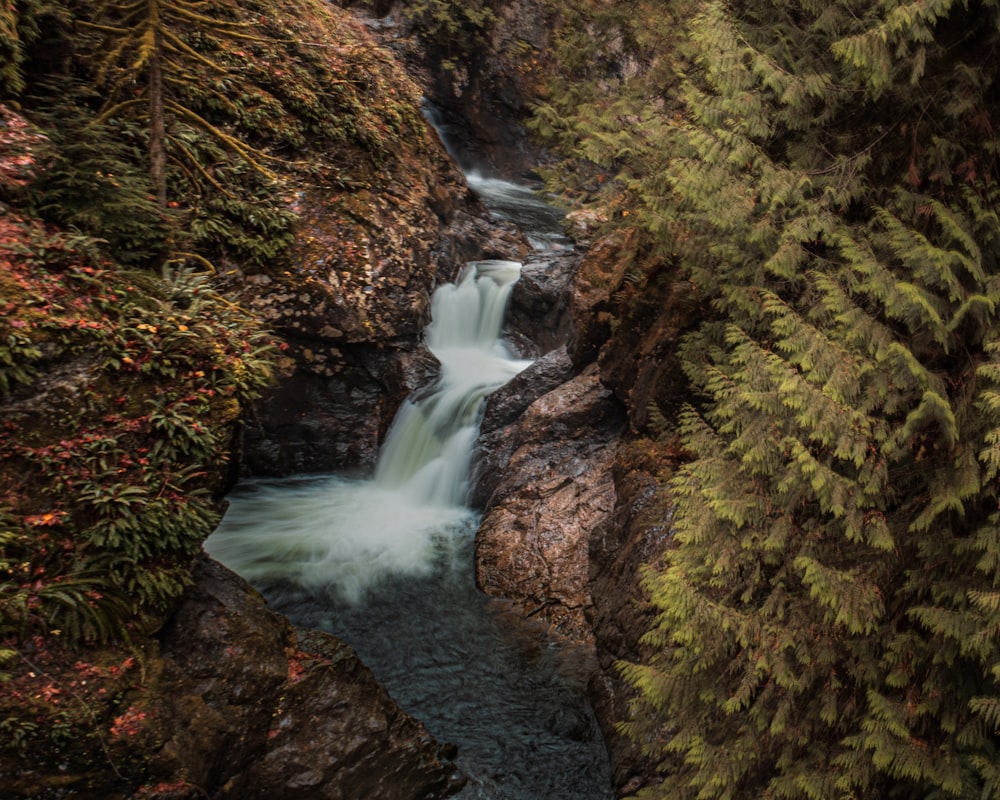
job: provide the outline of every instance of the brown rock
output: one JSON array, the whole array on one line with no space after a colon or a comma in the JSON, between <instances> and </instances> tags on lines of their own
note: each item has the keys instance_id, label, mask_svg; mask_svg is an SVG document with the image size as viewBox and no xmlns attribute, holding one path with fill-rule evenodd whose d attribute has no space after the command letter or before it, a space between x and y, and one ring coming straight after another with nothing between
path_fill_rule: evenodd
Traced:
<instances>
[{"instance_id":1,"label":"brown rock","mask_svg":"<svg viewBox=\"0 0 1000 800\"><path fill-rule=\"evenodd\" d=\"M169 781L182 778L212 798L319 800L357 798L438 798L454 793L460 786L454 765L441 757L441 749L420 723L404 714L348 646L326 633L294 631L284 618L268 610L260 597L242 579L207 558L196 568L196 582L162 635L158 680L144 704L158 710L160 749L150 754L151 772Z\"/></svg>"},{"instance_id":2,"label":"brown rock","mask_svg":"<svg viewBox=\"0 0 1000 800\"><path fill-rule=\"evenodd\" d=\"M31 752L19 754L16 740L0 746L0 798L47 800L366 800L434 800L454 794L464 782L451 761L449 749L439 746L420 723L403 713L350 647L329 634L294 630L286 619L268 609L259 593L223 566L203 556L194 570L194 581L164 628L154 636L123 643L65 651L37 639L23 650L22 661L9 683L0 683L0 706L7 711L27 703L50 728L39 732ZM21 737L27 732L15 725L7 727Z\"/></svg>"},{"instance_id":3,"label":"brown rock","mask_svg":"<svg viewBox=\"0 0 1000 800\"><path fill-rule=\"evenodd\" d=\"M319 472L348 467L372 467L376 460L379 446L403 399L434 380L440 368L437 360L426 348L404 349L382 348L368 344L347 346L310 354L297 353L298 365L291 374L283 378L255 404L244 431L243 472L259 476L278 476L306 472Z\"/></svg>"},{"instance_id":4,"label":"brown rock","mask_svg":"<svg viewBox=\"0 0 1000 800\"><path fill-rule=\"evenodd\" d=\"M367 800L371 798L440 798L457 790L461 784L454 766L440 758L441 750L419 722L402 713L349 646L323 632L298 630L298 650L291 659L293 671L272 719L267 751L263 758L228 786L220 797L268 800L278 797L305 797Z\"/></svg>"},{"instance_id":5,"label":"brown rock","mask_svg":"<svg viewBox=\"0 0 1000 800\"><path fill-rule=\"evenodd\" d=\"M521 258L529 249L524 239L490 220L489 214L465 185L465 180L429 128L421 148L388 165L368 189L328 197L314 191L300 193L296 206L301 221L289 271L239 276L237 293L243 303L286 340L285 369L276 386L255 404L254 417L244 441L245 473L276 475L370 466L385 433L404 397L435 372L419 340L430 315L430 297L437 285L451 279L466 261L481 258Z\"/></svg>"},{"instance_id":6,"label":"brown rock","mask_svg":"<svg viewBox=\"0 0 1000 800\"><path fill-rule=\"evenodd\" d=\"M501 429L503 437L514 444L507 466L497 466L499 480L489 488L484 519L476 538L477 582L487 594L511 598L529 615L544 619L568 636L585 640L590 635L584 612L590 606L588 549L591 532L612 512L615 503L611 466L623 419L619 406L600 384L595 367L534 402L519 422Z\"/></svg>"},{"instance_id":7,"label":"brown rock","mask_svg":"<svg viewBox=\"0 0 1000 800\"><path fill-rule=\"evenodd\" d=\"M410 73L418 78L425 95L445 118L453 153L464 168L486 167L489 171L511 177L531 175L540 160L540 151L523 122L531 115L531 107L543 93L553 30L553 12L544 4L522 0L495 6L496 20L488 26L488 41L478 43L468 58L456 50L455 37L439 36L436 41L422 41L404 13L404 3L393 2L359 3L341 0L341 5L352 7L376 35L408 63Z\"/></svg>"}]
</instances>

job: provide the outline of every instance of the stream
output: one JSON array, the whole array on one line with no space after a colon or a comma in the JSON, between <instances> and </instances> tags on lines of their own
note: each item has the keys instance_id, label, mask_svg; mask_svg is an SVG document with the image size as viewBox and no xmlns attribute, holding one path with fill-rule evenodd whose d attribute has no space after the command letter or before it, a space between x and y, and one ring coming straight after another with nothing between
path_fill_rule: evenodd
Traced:
<instances>
[{"instance_id":1,"label":"stream","mask_svg":"<svg viewBox=\"0 0 1000 800\"><path fill-rule=\"evenodd\" d=\"M331 475L243 481L231 494L228 513L206 544L207 551L262 590L270 606L299 625L329 631L351 644L404 710L422 721L439 742L458 745L457 764L470 780L457 797L463 800L611 800L613 796L606 750L584 690L595 667L592 653L553 638L542 625L525 620L505 602L484 596L474 584L473 544L480 516L467 505L472 456L485 397L531 363L514 357L501 339L505 307L521 265L507 260L468 263L456 281L436 290L425 341L442 365L439 381L404 404L390 428L372 478ZM559 245L558 213L521 186L470 175L470 184L494 213L519 224L537 250Z\"/></svg>"}]
</instances>

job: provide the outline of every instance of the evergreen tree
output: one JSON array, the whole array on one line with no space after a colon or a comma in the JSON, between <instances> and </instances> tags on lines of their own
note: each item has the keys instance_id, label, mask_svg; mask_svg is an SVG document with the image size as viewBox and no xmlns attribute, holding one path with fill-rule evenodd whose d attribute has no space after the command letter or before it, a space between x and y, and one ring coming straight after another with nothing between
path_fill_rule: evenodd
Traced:
<instances>
[{"instance_id":1,"label":"evergreen tree","mask_svg":"<svg viewBox=\"0 0 1000 800\"><path fill-rule=\"evenodd\" d=\"M244 24L223 18L220 13L204 9L205 4L194 0L102 0L86 5L78 22L82 29L96 35L95 53L101 54L92 60L95 88L106 92L107 101L97 122L102 122L131 113L143 105L148 129L150 177L161 206L167 206L167 114L172 115L209 132L230 149L264 172L257 159L261 153L211 124L177 99L201 82L199 75L205 71L217 75L228 73L227 67L191 46L182 33L193 29L201 39L208 35L252 39ZM132 96L136 86L143 87L139 98Z\"/></svg>"},{"instance_id":2,"label":"evergreen tree","mask_svg":"<svg viewBox=\"0 0 1000 800\"><path fill-rule=\"evenodd\" d=\"M24 88L24 77L22 67L28 47L35 42L39 35L38 18L45 13L58 13L58 8L54 8L52 3L45 0L0 0L0 94L6 95L20 93Z\"/></svg>"},{"instance_id":3,"label":"evergreen tree","mask_svg":"<svg viewBox=\"0 0 1000 800\"><path fill-rule=\"evenodd\" d=\"M692 460L671 483L676 546L645 578L659 617L646 640L662 650L652 664L622 666L642 696L625 727L665 769L665 781L649 796L687 798L848 798L1000 797L1000 535L996 478L1000 460L999 324L1000 172L997 124L1000 6L995 0L955 4L947 0L823 3L806 0L729 4L707 0L689 22L694 61L682 90L686 113L658 125L657 142L669 156L631 181L649 225L705 300L710 316L683 347L687 374L698 397L679 421Z\"/></svg>"},{"instance_id":4,"label":"evergreen tree","mask_svg":"<svg viewBox=\"0 0 1000 800\"><path fill-rule=\"evenodd\" d=\"M691 0L675 0L662 6L633 0L619 2L547 0L557 18L553 40L553 58L558 67L549 78L545 100L537 105L531 124L534 133L555 150L571 157L541 169L553 188L574 205L593 206L613 212L634 211L639 198L635 192L637 177L657 175L665 161L663 128L678 107L674 99L684 48L682 20L689 11Z\"/></svg>"}]
</instances>

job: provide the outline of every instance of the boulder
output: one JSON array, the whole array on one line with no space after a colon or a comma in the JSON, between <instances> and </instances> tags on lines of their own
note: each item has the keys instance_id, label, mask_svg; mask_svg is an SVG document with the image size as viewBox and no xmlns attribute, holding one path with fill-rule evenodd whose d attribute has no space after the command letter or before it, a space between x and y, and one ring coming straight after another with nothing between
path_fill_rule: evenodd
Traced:
<instances>
[{"instance_id":1,"label":"boulder","mask_svg":"<svg viewBox=\"0 0 1000 800\"><path fill-rule=\"evenodd\" d=\"M520 352L530 356L546 353L561 346L567 345L574 337L570 307L571 286L580 260L579 254L572 250L536 253L524 261L520 278L513 288L507 315L507 328L518 333L515 344Z\"/></svg>"},{"instance_id":2,"label":"boulder","mask_svg":"<svg viewBox=\"0 0 1000 800\"><path fill-rule=\"evenodd\" d=\"M484 508L496 487L502 471L506 469L517 446L517 438L512 434L521 415L537 400L572 379L575 373L565 346L549 352L535 361L487 399L474 459L471 504L477 508Z\"/></svg>"},{"instance_id":3,"label":"boulder","mask_svg":"<svg viewBox=\"0 0 1000 800\"><path fill-rule=\"evenodd\" d=\"M203 556L194 567L193 582L162 629L154 635L124 643L64 650L38 636L22 649L20 665L0 692L0 705L19 704L32 712L9 719L8 738L0 748L0 797L42 800L314 800L434 800L455 794L465 782L452 761L454 747L439 745L419 722L403 713L350 647L329 634L294 629L286 618L268 609L259 593L219 563ZM46 721L46 727L27 725L20 719ZM32 740L31 754L17 752Z\"/></svg>"},{"instance_id":4,"label":"boulder","mask_svg":"<svg viewBox=\"0 0 1000 800\"><path fill-rule=\"evenodd\" d=\"M437 359L423 346L395 349L368 344L336 347L296 342L288 348L294 354L295 366L291 373L283 377L252 409L244 429L242 467L244 474L260 476L281 476L350 467L372 468L376 460L379 446L402 400L416 390L434 381L440 368Z\"/></svg>"},{"instance_id":5,"label":"boulder","mask_svg":"<svg viewBox=\"0 0 1000 800\"><path fill-rule=\"evenodd\" d=\"M499 458L480 485L485 501L484 517L476 539L476 580L486 594L512 599L529 616L544 619L567 637L586 641L590 636L585 614L591 603L588 584L590 535L613 511L615 498L611 467L624 419L619 405L600 383L595 366L532 403L517 422L496 430L508 441L509 459Z\"/></svg>"},{"instance_id":6,"label":"boulder","mask_svg":"<svg viewBox=\"0 0 1000 800\"><path fill-rule=\"evenodd\" d=\"M180 777L204 790L203 796L244 800L344 800L442 798L454 793L463 785L447 749L437 744L421 723L403 713L349 646L327 633L292 629L285 618L267 609L259 595L240 578L218 563L205 558L195 571L195 584L160 637L160 657L155 684L147 690L144 702L160 714L156 738L163 746L149 754L151 770L168 784ZM162 800L162 795L151 793L144 796Z\"/></svg>"}]
</instances>

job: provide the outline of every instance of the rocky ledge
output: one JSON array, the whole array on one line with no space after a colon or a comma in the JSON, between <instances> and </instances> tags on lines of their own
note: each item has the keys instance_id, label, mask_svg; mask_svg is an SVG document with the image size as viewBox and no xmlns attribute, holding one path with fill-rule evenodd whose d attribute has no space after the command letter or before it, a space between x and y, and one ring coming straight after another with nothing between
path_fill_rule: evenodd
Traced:
<instances>
[{"instance_id":1,"label":"rocky ledge","mask_svg":"<svg viewBox=\"0 0 1000 800\"><path fill-rule=\"evenodd\" d=\"M476 539L477 582L486 593L512 599L524 608L526 615L543 619L571 638L584 640L590 636L585 614L591 603L588 583L590 534L614 509L615 495L611 469L624 418L620 407L599 381L595 366L534 401L516 423L495 428L483 437L483 459L494 466L480 469L481 474L498 476L496 482L481 482L480 492L487 495L484 518Z\"/></svg>"},{"instance_id":2,"label":"rocky ledge","mask_svg":"<svg viewBox=\"0 0 1000 800\"><path fill-rule=\"evenodd\" d=\"M293 629L285 618L264 609L262 598L241 579L214 561L205 558L195 571L196 583L160 637L162 671L150 698L153 707L176 717L152 762L171 775L185 774L210 797L246 800L275 800L307 797L325 800L445 797L463 784L446 748L439 746L420 723L403 713L349 646L329 634Z\"/></svg>"}]
</instances>

